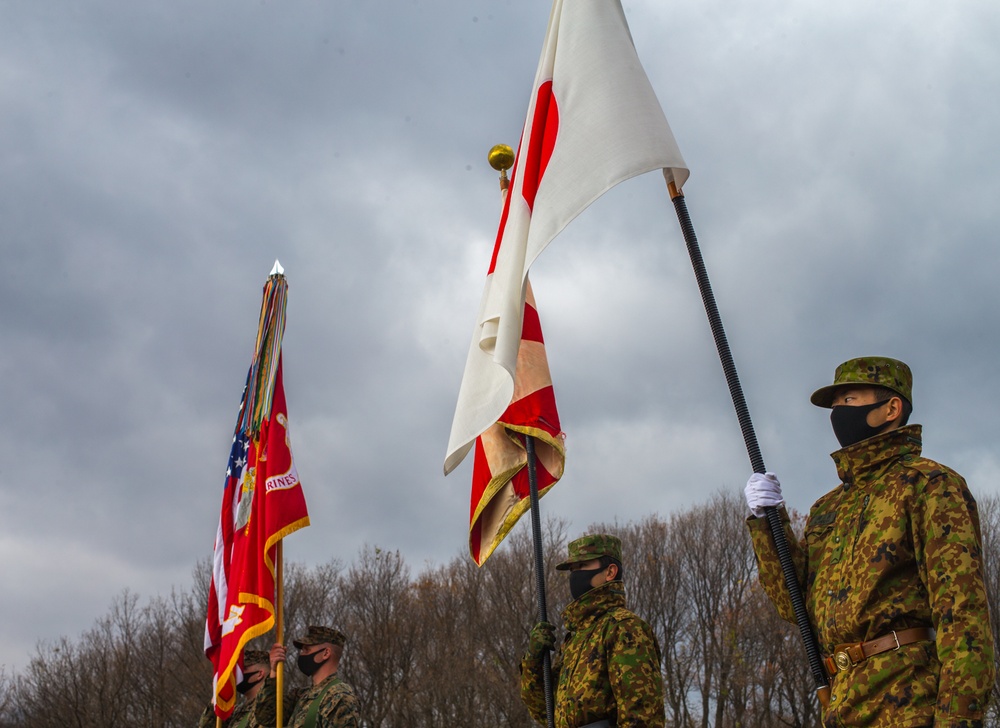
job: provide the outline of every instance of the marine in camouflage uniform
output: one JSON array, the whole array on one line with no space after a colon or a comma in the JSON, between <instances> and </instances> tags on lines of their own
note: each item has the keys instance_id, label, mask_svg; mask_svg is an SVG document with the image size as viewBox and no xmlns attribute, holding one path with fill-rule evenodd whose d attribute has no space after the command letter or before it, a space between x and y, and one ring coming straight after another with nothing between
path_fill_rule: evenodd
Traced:
<instances>
[{"instance_id":1,"label":"marine in camouflage uniform","mask_svg":"<svg viewBox=\"0 0 1000 728\"><path fill-rule=\"evenodd\" d=\"M663 728L665 721L659 646L649 625L626 608L625 590L621 578L621 542L617 537L592 534L569 544L569 558L556 568L571 571L571 589L576 597L561 613L567 634L552 662L555 728L579 728L603 720L619 728ZM552 625L540 622L533 630L529 648L521 663L521 697L534 719L544 725L547 721L544 692L543 665L545 650L553 646L554 636Z\"/></svg>"},{"instance_id":2,"label":"marine in camouflage uniform","mask_svg":"<svg viewBox=\"0 0 1000 728\"><path fill-rule=\"evenodd\" d=\"M346 637L339 631L328 627L310 626L305 636L292 642L301 651L298 660L299 668L313 679L313 684L307 688L285 689L283 703L283 725L287 728L360 728L360 720L356 697L352 687L341 680L336 674ZM284 660L285 652L283 645L275 645L271 651L272 676L267 679L256 702L255 717L260 726L272 726L276 724L277 703L276 686L276 664ZM330 656L317 665L314 657L324 658L328 651Z\"/></svg>"},{"instance_id":3,"label":"marine in camouflage uniform","mask_svg":"<svg viewBox=\"0 0 1000 728\"><path fill-rule=\"evenodd\" d=\"M834 384L816 391L811 400L818 406L847 410L866 406L843 400L846 392L878 386L907 401L901 416L879 425L867 418L866 423L880 432L852 443L838 431L844 447L832 454L842 484L819 499L811 509L801 544L793 537L784 508L779 510L820 649L833 658L823 660L832 674L830 703L823 716L823 726L979 728L994 680L994 650L983 576L978 508L961 475L921 455L921 426L906 425L913 381L907 366L895 360L869 357L845 362L836 372ZM766 519L751 517L748 523L758 561L760 580L783 619L796 622ZM854 645L915 628L934 630L906 633L920 638L866 658ZM895 409L877 391L870 409ZM852 412L836 413L841 421Z\"/></svg>"},{"instance_id":4,"label":"marine in camouflage uniform","mask_svg":"<svg viewBox=\"0 0 1000 728\"><path fill-rule=\"evenodd\" d=\"M222 728L259 728L259 724L255 720L253 714L253 701L245 700L236 705L230 717L221 721ZM217 724L217 717L214 711L214 706L210 704L202 714L198 724L198 728L215 728Z\"/></svg>"},{"instance_id":5,"label":"marine in camouflage uniform","mask_svg":"<svg viewBox=\"0 0 1000 728\"><path fill-rule=\"evenodd\" d=\"M268 653L260 650L245 650L244 655L244 681L240 684L246 687L245 691L238 688L245 698L237 704L228 718L221 721L222 728L259 728L259 724L255 720L253 712L255 698L260 691L263 683L259 676L263 673L265 680L270 666ZM210 703L203 712L198 723L198 728L216 728L217 722L214 705Z\"/></svg>"}]
</instances>

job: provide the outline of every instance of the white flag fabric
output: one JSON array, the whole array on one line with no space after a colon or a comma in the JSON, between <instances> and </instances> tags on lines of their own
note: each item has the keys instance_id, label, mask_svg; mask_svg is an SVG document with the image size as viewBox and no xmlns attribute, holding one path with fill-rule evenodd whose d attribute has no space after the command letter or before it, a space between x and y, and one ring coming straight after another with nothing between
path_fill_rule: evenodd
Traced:
<instances>
[{"instance_id":1,"label":"white flag fabric","mask_svg":"<svg viewBox=\"0 0 1000 728\"><path fill-rule=\"evenodd\" d=\"M511 402L521 330L526 278L531 264L551 240L586 207L617 183L655 169L662 169L666 179L682 187L689 174L665 116L637 56L619 0L554 0L546 35L484 291L456 407L444 467L446 475L461 463L478 436L493 425Z\"/></svg>"}]
</instances>

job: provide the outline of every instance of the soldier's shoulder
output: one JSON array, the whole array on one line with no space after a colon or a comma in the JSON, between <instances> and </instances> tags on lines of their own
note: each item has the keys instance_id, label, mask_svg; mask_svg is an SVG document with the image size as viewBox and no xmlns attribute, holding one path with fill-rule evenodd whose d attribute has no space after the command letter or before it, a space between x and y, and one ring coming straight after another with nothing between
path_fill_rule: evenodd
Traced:
<instances>
[{"instance_id":1,"label":"soldier's shoulder","mask_svg":"<svg viewBox=\"0 0 1000 728\"><path fill-rule=\"evenodd\" d=\"M609 611L608 615L608 619L610 623L618 627L634 630L639 630L651 633L651 628L646 621L626 607L617 607Z\"/></svg>"},{"instance_id":2,"label":"soldier's shoulder","mask_svg":"<svg viewBox=\"0 0 1000 728\"><path fill-rule=\"evenodd\" d=\"M338 678L329 689L328 694L353 694L354 690L351 684L339 679Z\"/></svg>"},{"instance_id":3,"label":"soldier's shoulder","mask_svg":"<svg viewBox=\"0 0 1000 728\"><path fill-rule=\"evenodd\" d=\"M926 458L906 458L902 464L905 470L906 476L902 481L907 483L913 495L928 503L945 504L963 504L974 511L977 507L975 499L964 478L950 467Z\"/></svg>"},{"instance_id":4,"label":"soldier's shoulder","mask_svg":"<svg viewBox=\"0 0 1000 728\"><path fill-rule=\"evenodd\" d=\"M358 711L357 699L350 684L338 680L326 690L320 698L319 713L326 721L331 721L336 725L357 725Z\"/></svg>"},{"instance_id":5,"label":"soldier's shoulder","mask_svg":"<svg viewBox=\"0 0 1000 728\"><path fill-rule=\"evenodd\" d=\"M319 698L323 707L326 708L345 701L355 701L355 694L353 688L350 684L339 679L337 679L325 688Z\"/></svg>"},{"instance_id":6,"label":"soldier's shoulder","mask_svg":"<svg viewBox=\"0 0 1000 728\"><path fill-rule=\"evenodd\" d=\"M626 607L622 606L617 606L607 611L607 619L617 622L626 621L634 619L642 620L636 614Z\"/></svg>"},{"instance_id":7,"label":"soldier's shoulder","mask_svg":"<svg viewBox=\"0 0 1000 728\"><path fill-rule=\"evenodd\" d=\"M901 459L900 466L916 476L921 480L928 483L952 483L965 487L965 481L963 477L950 467L925 457L909 457Z\"/></svg>"},{"instance_id":8,"label":"soldier's shoulder","mask_svg":"<svg viewBox=\"0 0 1000 728\"><path fill-rule=\"evenodd\" d=\"M659 663L661 655L659 643L652 628L645 620L626 608L621 607L611 610L610 628L605 632L607 641L606 645L611 652L610 659L620 665L636 665L651 660Z\"/></svg>"}]
</instances>

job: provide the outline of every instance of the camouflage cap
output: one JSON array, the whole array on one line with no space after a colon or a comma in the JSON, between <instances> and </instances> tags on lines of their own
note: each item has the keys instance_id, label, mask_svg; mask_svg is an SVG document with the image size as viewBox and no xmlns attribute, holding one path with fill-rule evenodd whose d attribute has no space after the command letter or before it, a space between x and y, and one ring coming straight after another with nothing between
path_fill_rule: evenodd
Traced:
<instances>
[{"instance_id":1,"label":"camouflage cap","mask_svg":"<svg viewBox=\"0 0 1000 728\"><path fill-rule=\"evenodd\" d=\"M270 665L270 657L268 652L260 650L244 650L243 660L244 666L247 667L254 665Z\"/></svg>"},{"instance_id":2,"label":"camouflage cap","mask_svg":"<svg viewBox=\"0 0 1000 728\"><path fill-rule=\"evenodd\" d=\"M810 401L816 406L830 408L836 389L844 385L871 385L885 387L895 392L912 405L912 375L909 367L901 361L885 357L861 357L846 361L836 368L833 384L818 389L811 396Z\"/></svg>"},{"instance_id":3,"label":"camouflage cap","mask_svg":"<svg viewBox=\"0 0 1000 728\"><path fill-rule=\"evenodd\" d=\"M622 553L621 548L621 542L619 538L611 535L601 534L594 534L581 537L570 543L568 547L568 558L555 567L559 570L568 570L572 564L590 561L603 556L610 556L621 562Z\"/></svg>"},{"instance_id":4,"label":"camouflage cap","mask_svg":"<svg viewBox=\"0 0 1000 728\"><path fill-rule=\"evenodd\" d=\"M346 641L345 635L337 629L323 626L309 626L305 635L292 641L295 647L300 649L305 646L315 645L328 643L338 645L344 645Z\"/></svg>"}]
</instances>

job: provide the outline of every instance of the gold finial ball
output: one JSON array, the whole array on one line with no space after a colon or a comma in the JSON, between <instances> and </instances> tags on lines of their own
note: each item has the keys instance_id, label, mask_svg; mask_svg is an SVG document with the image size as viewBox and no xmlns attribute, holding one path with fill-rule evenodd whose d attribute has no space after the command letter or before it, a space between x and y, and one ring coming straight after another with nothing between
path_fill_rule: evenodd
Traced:
<instances>
[{"instance_id":1,"label":"gold finial ball","mask_svg":"<svg viewBox=\"0 0 1000 728\"><path fill-rule=\"evenodd\" d=\"M488 155L488 159L491 167L498 171L504 171L511 168L515 159L513 150L509 145L499 144L492 147Z\"/></svg>"}]
</instances>

